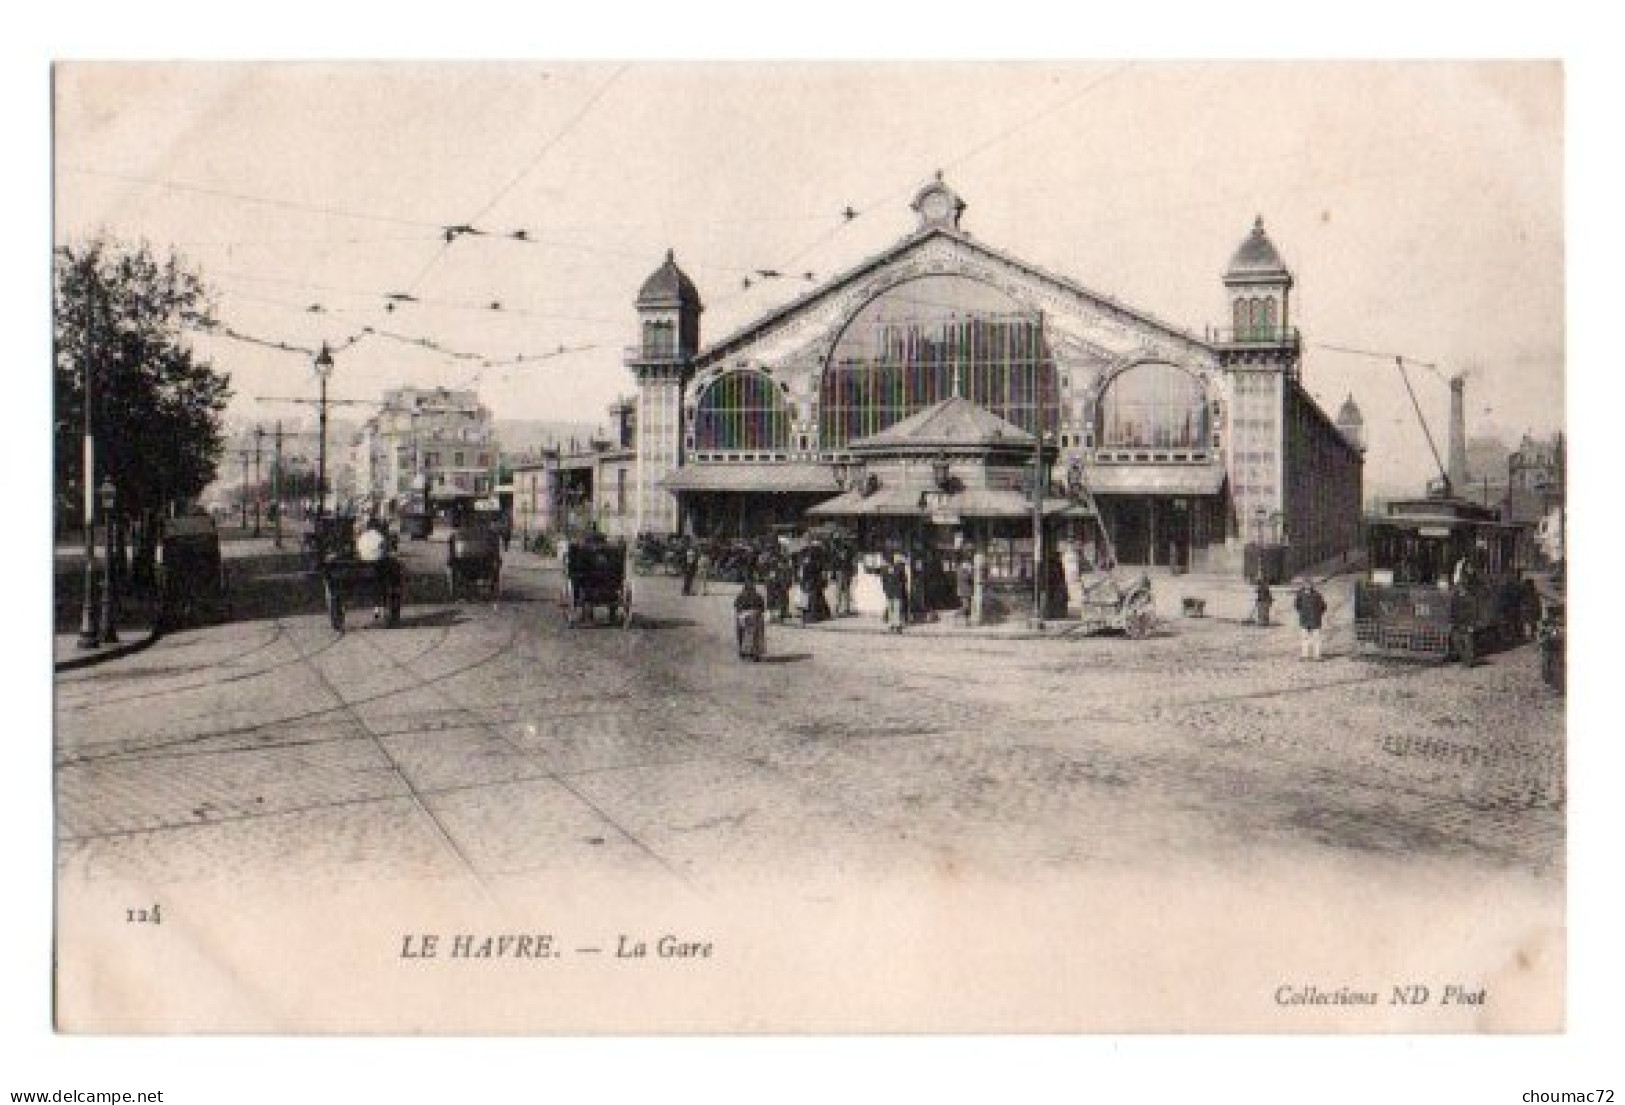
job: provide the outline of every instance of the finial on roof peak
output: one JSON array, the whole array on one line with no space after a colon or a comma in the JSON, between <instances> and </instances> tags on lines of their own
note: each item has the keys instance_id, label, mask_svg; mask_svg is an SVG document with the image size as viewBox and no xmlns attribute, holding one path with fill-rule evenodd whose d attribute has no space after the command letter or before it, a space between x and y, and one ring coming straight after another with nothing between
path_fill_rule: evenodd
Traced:
<instances>
[{"instance_id":1,"label":"finial on roof peak","mask_svg":"<svg viewBox=\"0 0 1625 1105\"><path fill-rule=\"evenodd\" d=\"M669 263L674 263L675 259L675 253L673 248L668 247L665 260Z\"/></svg>"}]
</instances>

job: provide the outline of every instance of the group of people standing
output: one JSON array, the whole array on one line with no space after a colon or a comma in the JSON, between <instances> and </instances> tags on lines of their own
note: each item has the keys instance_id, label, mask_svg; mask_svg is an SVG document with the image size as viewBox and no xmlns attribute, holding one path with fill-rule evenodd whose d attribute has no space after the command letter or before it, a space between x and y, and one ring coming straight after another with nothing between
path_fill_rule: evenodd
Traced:
<instances>
[{"instance_id":1,"label":"group of people standing","mask_svg":"<svg viewBox=\"0 0 1625 1105\"><path fill-rule=\"evenodd\" d=\"M773 538L746 547L730 550L729 576L761 587L766 614L783 622L796 615L795 591L800 588L799 614L803 621L812 622L850 615L852 607L852 586L857 564L856 549L848 542L834 539L808 541L791 550ZM683 595L707 595L710 580L715 576L718 558L716 551L706 542L688 542L682 554ZM828 593L832 584L836 595L832 606Z\"/></svg>"}]
</instances>

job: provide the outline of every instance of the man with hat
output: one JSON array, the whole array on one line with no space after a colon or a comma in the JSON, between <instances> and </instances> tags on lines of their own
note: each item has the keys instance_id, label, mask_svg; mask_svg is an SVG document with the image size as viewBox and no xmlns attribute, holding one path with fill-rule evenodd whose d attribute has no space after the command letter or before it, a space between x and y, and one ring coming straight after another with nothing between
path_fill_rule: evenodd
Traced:
<instances>
[{"instance_id":1,"label":"man with hat","mask_svg":"<svg viewBox=\"0 0 1625 1105\"><path fill-rule=\"evenodd\" d=\"M1322 633L1323 619L1327 608L1325 600L1311 579L1306 577L1299 580L1299 587L1294 600L1300 628L1300 659L1321 661Z\"/></svg>"}]
</instances>

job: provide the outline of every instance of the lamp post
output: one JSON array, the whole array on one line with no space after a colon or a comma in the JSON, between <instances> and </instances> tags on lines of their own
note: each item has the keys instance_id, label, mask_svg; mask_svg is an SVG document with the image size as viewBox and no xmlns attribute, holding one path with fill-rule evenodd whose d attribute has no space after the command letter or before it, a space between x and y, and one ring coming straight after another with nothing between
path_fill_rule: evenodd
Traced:
<instances>
[{"instance_id":1,"label":"lamp post","mask_svg":"<svg viewBox=\"0 0 1625 1105\"><path fill-rule=\"evenodd\" d=\"M116 501L116 489L110 477L105 477L99 491L105 537L105 561L102 599L100 640L104 643L114 644L119 642L115 626L116 618L114 557L115 553L114 532L114 509Z\"/></svg>"},{"instance_id":2,"label":"lamp post","mask_svg":"<svg viewBox=\"0 0 1625 1105\"><path fill-rule=\"evenodd\" d=\"M335 365L328 344L324 342L314 360L314 369L319 381L319 443L317 481L317 519L322 519L325 508L327 429L327 383Z\"/></svg>"},{"instance_id":3,"label":"lamp post","mask_svg":"<svg viewBox=\"0 0 1625 1105\"><path fill-rule=\"evenodd\" d=\"M81 626L77 643L79 649L97 648L101 642L95 604L95 553L94 530L96 511L96 491L93 476L93 443L89 429L89 418L87 413L84 449L85 468L84 475L85 499L84 503L85 571ZM88 408L88 390L87 386L87 412Z\"/></svg>"},{"instance_id":4,"label":"lamp post","mask_svg":"<svg viewBox=\"0 0 1625 1105\"><path fill-rule=\"evenodd\" d=\"M85 569L81 626L77 644L80 649L96 648L100 643L94 607L95 566L94 522L96 509L93 420L93 400L94 360L92 354L95 317L93 296L87 296L85 304L85 344L83 370L83 445L81 478L83 487Z\"/></svg>"}]
</instances>

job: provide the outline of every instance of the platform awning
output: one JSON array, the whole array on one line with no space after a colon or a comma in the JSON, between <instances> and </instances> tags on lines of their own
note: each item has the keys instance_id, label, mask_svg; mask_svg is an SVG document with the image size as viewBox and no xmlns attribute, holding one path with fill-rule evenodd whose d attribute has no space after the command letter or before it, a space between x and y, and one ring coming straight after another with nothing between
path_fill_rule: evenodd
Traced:
<instances>
[{"instance_id":1,"label":"platform awning","mask_svg":"<svg viewBox=\"0 0 1625 1105\"><path fill-rule=\"evenodd\" d=\"M1210 496L1218 494L1225 481L1225 468L1216 464L1194 465L1162 464L1095 465L1087 471L1086 477L1089 490L1096 495Z\"/></svg>"},{"instance_id":2,"label":"platform awning","mask_svg":"<svg viewBox=\"0 0 1625 1105\"><path fill-rule=\"evenodd\" d=\"M797 493L834 495L839 488L830 469L823 465L800 463L690 463L661 480L661 486L671 491L720 492Z\"/></svg>"},{"instance_id":3,"label":"platform awning","mask_svg":"<svg viewBox=\"0 0 1625 1105\"><path fill-rule=\"evenodd\" d=\"M1032 500L1016 489L982 487L966 488L948 495L929 493L922 509L920 487L882 486L867 496L855 489L809 509L808 514L819 517L877 517L881 516L952 517L963 519L1030 518L1033 511ZM1063 498L1047 498L1044 503L1044 515L1051 516L1086 517L1090 513L1084 506Z\"/></svg>"}]
</instances>

